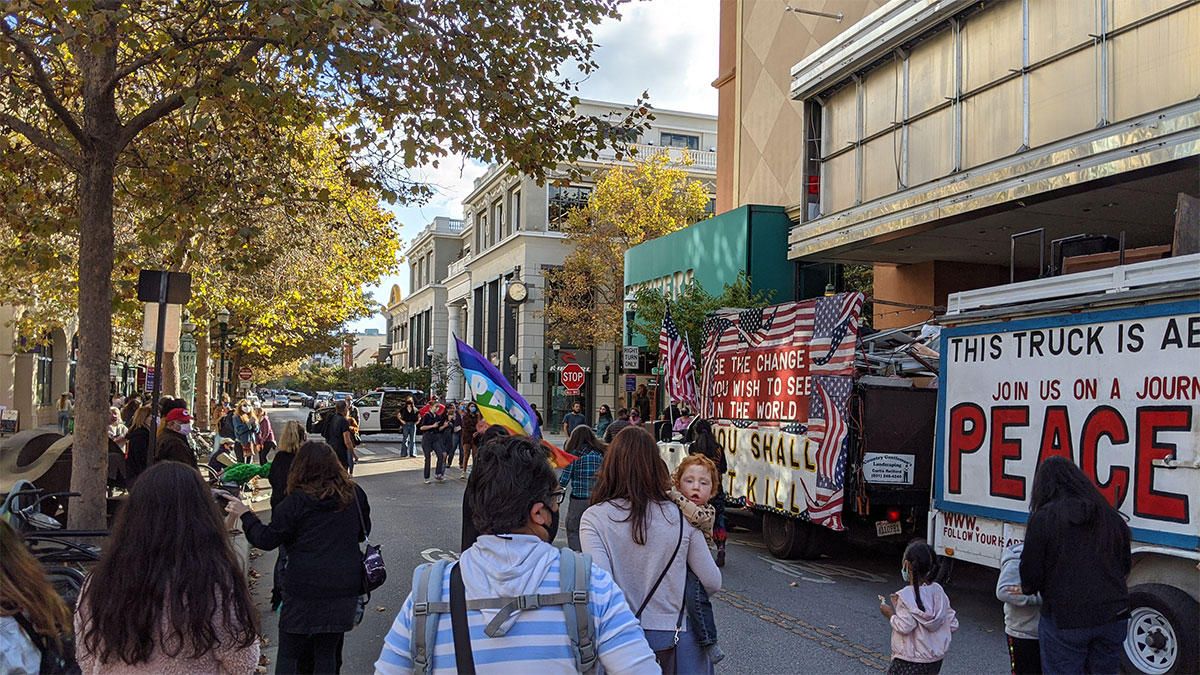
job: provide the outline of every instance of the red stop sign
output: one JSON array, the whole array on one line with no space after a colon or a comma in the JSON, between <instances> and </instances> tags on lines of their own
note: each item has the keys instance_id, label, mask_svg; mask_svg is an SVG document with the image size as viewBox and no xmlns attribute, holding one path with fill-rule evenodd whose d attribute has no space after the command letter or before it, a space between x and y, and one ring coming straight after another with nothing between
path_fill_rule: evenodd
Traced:
<instances>
[{"instance_id":1,"label":"red stop sign","mask_svg":"<svg viewBox=\"0 0 1200 675\"><path fill-rule=\"evenodd\" d=\"M567 395L574 395L578 394L584 383L585 373L582 367L577 364L572 363L565 366L562 370L560 376L560 381L566 389Z\"/></svg>"}]
</instances>

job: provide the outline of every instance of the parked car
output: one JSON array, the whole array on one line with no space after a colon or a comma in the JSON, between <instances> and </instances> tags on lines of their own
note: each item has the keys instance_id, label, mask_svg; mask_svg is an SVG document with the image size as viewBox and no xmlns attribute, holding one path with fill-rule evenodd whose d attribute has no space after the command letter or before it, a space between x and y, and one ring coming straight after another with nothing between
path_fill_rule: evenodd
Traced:
<instances>
[{"instance_id":1,"label":"parked car","mask_svg":"<svg viewBox=\"0 0 1200 675\"><path fill-rule=\"evenodd\" d=\"M289 407L290 402L288 396L283 394L277 394L274 398L274 405L277 407Z\"/></svg>"},{"instance_id":2,"label":"parked car","mask_svg":"<svg viewBox=\"0 0 1200 675\"><path fill-rule=\"evenodd\" d=\"M354 403L359 412L359 426L360 434L382 433L401 433L401 424L397 416L405 400L411 395L419 408L426 403L427 395L423 392L409 389L381 387L357 399ZM318 421L332 413L334 409L333 404L315 409L308 415L307 430L313 434ZM335 398L335 400L344 400L344 398Z\"/></svg>"}]
</instances>

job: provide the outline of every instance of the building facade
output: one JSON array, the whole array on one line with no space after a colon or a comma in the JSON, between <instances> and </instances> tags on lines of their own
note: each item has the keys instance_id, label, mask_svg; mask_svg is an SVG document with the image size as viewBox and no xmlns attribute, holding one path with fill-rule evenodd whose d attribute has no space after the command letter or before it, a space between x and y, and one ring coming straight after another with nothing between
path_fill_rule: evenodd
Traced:
<instances>
[{"instance_id":1,"label":"building facade","mask_svg":"<svg viewBox=\"0 0 1200 675\"><path fill-rule=\"evenodd\" d=\"M403 312L392 313L393 328L402 314L408 329L406 367L424 366L441 357L451 363L446 395L451 399L467 397L464 381L453 375L455 355L452 336L458 336L494 363L526 399L541 409L547 428L557 431L562 416L576 400L583 404L588 418L593 421L600 403L616 403L618 383L617 345L582 346L548 343L545 319L545 270L560 266L571 249L560 227L571 210L587 202L595 176L565 185L543 184L511 172L504 164L490 167L463 200L463 220L439 219L414 240L407 253L412 291L404 301ZM656 110L653 125L630 142L639 157L666 152L672 159L690 158L689 174L715 192L716 166L716 117L668 110ZM577 363L585 370L585 384L579 395L568 397L558 378L567 363ZM582 100L577 108L582 115L624 114L624 105ZM605 151L596 159L577 163L586 172L596 172L620 164L631 167L632 161L617 162L614 152ZM392 344L404 344L404 335L395 335Z\"/></svg>"}]
</instances>

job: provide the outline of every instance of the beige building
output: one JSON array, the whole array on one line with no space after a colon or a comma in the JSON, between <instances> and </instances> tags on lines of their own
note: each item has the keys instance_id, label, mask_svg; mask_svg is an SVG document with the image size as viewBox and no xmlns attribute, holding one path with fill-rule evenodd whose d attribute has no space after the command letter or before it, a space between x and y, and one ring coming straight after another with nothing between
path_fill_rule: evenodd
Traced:
<instances>
[{"instance_id":1,"label":"beige building","mask_svg":"<svg viewBox=\"0 0 1200 675\"><path fill-rule=\"evenodd\" d=\"M731 205L770 202L787 206L794 223L788 247L791 260L873 264L875 269L876 327L902 325L928 318L951 292L1008 281L1011 254L1017 278L1060 272L1071 248L1110 250L1123 240L1133 260L1162 255L1171 249L1179 194L1196 195L1200 177L1200 41L1200 5L1169 0L1001 0L982 4L965 0L815 3L845 14L843 22L789 12L778 3L744 0L722 4L722 63L733 57L732 79L720 81L723 111L733 97L735 140L727 188ZM1079 234L1093 235L1085 241L1058 241ZM905 303L931 309L905 311Z\"/></svg>"},{"instance_id":2,"label":"beige building","mask_svg":"<svg viewBox=\"0 0 1200 675\"><path fill-rule=\"evenodd\" d=\"M73 326L53 328L41 341L34 341L19 333L18 324L25 309L9 305L0 305L0 407L5 412L17 411L19 429L25 429L55 423L57 415L57 403L61 394L73 389L75 360L73 347L78 342L68 341L67 335L75 336L76 332Z\"/></svg>"},{"instance_id":3,"label":"beige building","mask_svg":"<svg viewBox=\"0 0 1200 675\"><path fill-rule=\"evenodd\" d=\"M547 343L544 317L545 297L543 270L561 265L570 248L559 229L569 211L586 202L592 183L586 179L562 186L540 185L525 176L509 174L507 165L494 165L474 183L472 191L463 199L463 220L438 219L416 238L408 251L412 292L392 310L392 349L407 348L407 364L393 359L395 366L414 367L428 363L428 351L454 361L452 334L458 336L493 362L530 402L538 406L548 427L557 430L561 416L578 399L592 421L600 403L616 403L619 365L614 344L591 347ZM717 131L715 116L656 109L654 125L631 142L639 157L661 152L680 160L686 151L692 161L688 173L715 192ZM570 361L585 368L585 386L578 397L568 397L559 382L559 371ZM582 100L580 114L624 113L624 105ZM596 171L618 164L614 153L606 151L596 160L579 162L579 168ZM460 377L448 380L447 397L461 398L467 395ZM395 330L397 326L407 326L407 334Z\"/></svg>"}]
</instances>

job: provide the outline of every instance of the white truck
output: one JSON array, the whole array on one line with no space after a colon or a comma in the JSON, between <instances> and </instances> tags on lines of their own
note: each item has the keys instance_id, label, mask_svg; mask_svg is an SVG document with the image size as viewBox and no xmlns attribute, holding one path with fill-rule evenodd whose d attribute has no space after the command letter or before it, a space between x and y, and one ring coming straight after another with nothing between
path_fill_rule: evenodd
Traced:
<instances>
[{"instance_id":1,"label":"white truck","mask_svg":"<svg viewBox=\"0 0 1200 675\"><path fill-rule=\"evenodd\" d=\"M1133 566L1127 580L1132 603L1124 660L1125 669L1149 674L1200 672L1200 469L1200 253L952 294L943 320L930 541L941 556L998 568L1004 547L1023 539L1033 475L1040 461L1055 454L1076 462L1127 520L1133 537Z\"/></svg>"}]
</instances>

